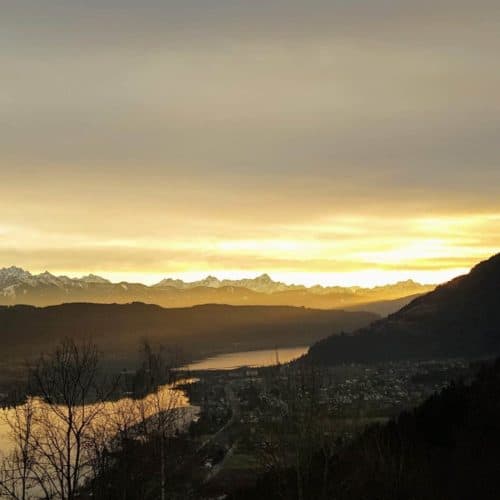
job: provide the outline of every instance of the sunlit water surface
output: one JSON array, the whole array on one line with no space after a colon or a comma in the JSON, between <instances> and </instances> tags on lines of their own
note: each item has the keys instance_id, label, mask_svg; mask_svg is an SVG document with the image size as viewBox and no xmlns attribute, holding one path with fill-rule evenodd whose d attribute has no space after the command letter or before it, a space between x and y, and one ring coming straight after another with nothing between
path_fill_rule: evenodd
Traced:
<instances>
[{"instance_id":1,"label":"sunlit water surface","mask_svg":"<svg viewBox=\"0 0 500 500\"><path fill-rule=\"evenodd\" d=\"M202 370L228 370L243 367L256 367L273 366L277 361L284 363L291 361L300 357L308 351L308 346L299 346L301 347L281 348L277 350L273 349L245 351L217 355L183 366L182 369L191 371Z\"/></svg>"},{"instance_id":2,"label":"sunlit water surface","mask_svg":"<svg viewBox=\"0 0 500 500\"><path fill-rule=\"evenodd\" d=\"M75 420L85 417L81 412L84 411L86 416L95 412L94 427L98 428L102 437L111 437L126 427L130 429L142 420L153 417L160 409L176 412L176 425L178 429L184 429L198 413L199 408L190 404L189 400L184 392L169 385L160 386L156 393L148 395L141 399L133 399L129 397L125 397L118 400L89 405L83 409L77 409ZM14 420L14 409L0 409L0 456L8 454L13 449L12 431L7 421ZM63 420L57 415L64 415L67 410L61 406L56 406L57 412L52 411L49 406L38 398L33 398L32 402L38 410L36 414L49 418L55 431L60 427L61 432L64 427ZM194 379L181 381L185 383L191 383Z\"/></svg>"}]
</instances>

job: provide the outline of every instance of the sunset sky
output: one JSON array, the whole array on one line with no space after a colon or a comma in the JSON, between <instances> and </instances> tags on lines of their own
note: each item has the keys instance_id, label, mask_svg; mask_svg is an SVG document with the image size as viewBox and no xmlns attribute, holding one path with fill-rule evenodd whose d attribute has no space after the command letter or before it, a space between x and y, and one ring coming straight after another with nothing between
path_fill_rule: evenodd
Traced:
<instances>
[{"instance_id":1,"label":"sunset sky","mask_svg":"<svg viewBox=\"0 0 500 500\"><path fill-rule=\"evenodd\" d=\"M79 275L94 272L117 280L126 279L152 283L168 275L194 279L209 273L222 277L252 276L262 272L287 282L372 285L412 278L424 282L439 282L464 271L483 258L500 251L500 49L498 1L334 0L141 0L3 0L0 16L0 266L18 265L29 270Z\"/></svg>"}]
</instances>

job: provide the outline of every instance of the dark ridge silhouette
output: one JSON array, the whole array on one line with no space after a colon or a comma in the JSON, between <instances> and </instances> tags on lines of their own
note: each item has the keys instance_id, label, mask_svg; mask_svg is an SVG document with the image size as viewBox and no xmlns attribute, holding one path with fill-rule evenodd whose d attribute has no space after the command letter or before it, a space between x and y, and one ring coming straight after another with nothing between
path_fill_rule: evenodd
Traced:
<instances>
[{"instance_id":1,"label":"dark ridge silhouette","mask_svg":"<svg viewBox=\"0 0 500 500\"><path fill-rule=\"evenodd\" d=\"M401 359L451 357L458 356L471 357L493 356L500 353L500 253L477 265L466 275L458 277L428 293L415 299L395 313L366 327L347 335L327 338L312 346L307 357L312 362L331 364L351 362L374 362Z\"/></svg>"},{"instance_id":2,"label":"dark ridge silhouette","mask_svg":"<svg viewBox=\"0 0 500 500\"><path fill-rule=\"evenodd\" d=\"M174 346L188 353L190 359L217 353L262 348L308 345L330 334L358 328L375 320L377 316L371 313L330 310L317 310L284 306L276 307L252 306L203 305L186 308L165 309L159 306L140 303L124 304L105 304L74 303L42 308L22 305L14 306L0 306L0 337L2 344L1 361L38 355L42 350L47 351L65 336L76 339L89 338L96 342L107 359L129 359L137 354L141 339L146 338L155 343Z\"/></svg>"}]
</instances>

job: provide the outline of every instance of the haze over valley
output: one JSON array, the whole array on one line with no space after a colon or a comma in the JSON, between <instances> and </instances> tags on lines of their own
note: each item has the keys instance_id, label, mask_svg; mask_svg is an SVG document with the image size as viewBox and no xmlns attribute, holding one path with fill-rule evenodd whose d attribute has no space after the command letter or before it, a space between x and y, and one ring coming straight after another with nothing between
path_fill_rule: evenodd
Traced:
<instances>
[{"instance_id":1,"label":"haze over valley","mask_svg":"<svg viewBox=\"0 0 500 500\"><path fill-rule=\"evenodd\" d=\"M357 287L291 285L274 281L265 274L252 279L232 280L219 280L211 275L201 281L187 282L177 279L165 279L151 286L126 282L114 283L93 274L79 278L69 278L65 276L56 276L48 272L34 275L20 268L12 267L0 269L0 305L25 304L43 306L74 302L119 303L142 302L156 304L166 307L182 307L210 303L237 305L285 305L325 309L343 309L353 307L362 310L365 305L373 312L384 314L394 311L417 295L433 289L434 285L422 285L411 280L372 288Z\"/></svg>"},{"instance_id":2,"label":"haze over valley","mask_svg":"<svg viewBox=\"0 0 500 500\"><path fill-rule=\"evenodd\" d=\"M329 310L318 310L285 306L245 306L203 305L186 308L165 308L141 303L125 304L93 304L78 303L40 308L29 306L0 307L0 323L3 339L2 362L22 362L50 349L66 337L78 341L92 340L99 347L105 360L114 363L119 368L134 368L140 356L140 344L145 338L155 346L162 345L179 351L179 362L193 360L223 352L232 352L309 345L331 334L355 330L374 321L378 316L372 313Z\"/></svg>"}]
</instances>

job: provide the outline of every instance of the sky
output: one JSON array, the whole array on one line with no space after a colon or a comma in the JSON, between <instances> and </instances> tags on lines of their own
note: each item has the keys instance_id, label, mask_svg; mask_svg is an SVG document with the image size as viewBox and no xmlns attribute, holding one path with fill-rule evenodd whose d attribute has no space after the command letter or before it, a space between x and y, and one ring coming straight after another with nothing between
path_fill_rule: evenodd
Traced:
<instances>
[{"instance_id":1,"label":"sky","mask_svg":"<svg viewBox=\"0 0 500 500\"><path fill-rule=\"evenodd\" d=\"M18 265L37 273L46 270L75 276L92 272L108 277L153 283L166 276L194 279L211 273L221 277L253 276L263 272L287 282L374 285L410 278L429 283L442 282L500 250L500 64L500 7L498 1L354 0L141 0L3 0L0 25L0 266Z\"/></svg>"}]
</instances>

